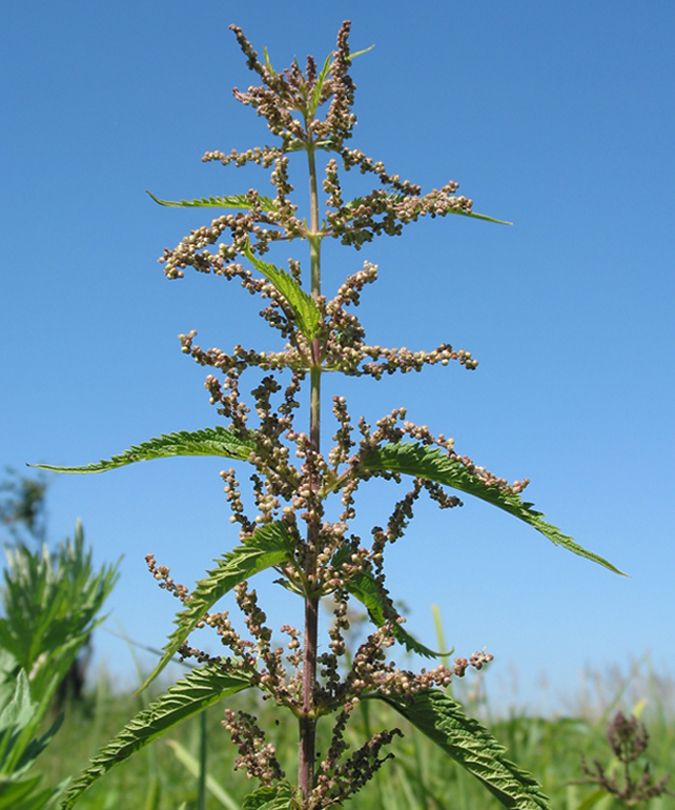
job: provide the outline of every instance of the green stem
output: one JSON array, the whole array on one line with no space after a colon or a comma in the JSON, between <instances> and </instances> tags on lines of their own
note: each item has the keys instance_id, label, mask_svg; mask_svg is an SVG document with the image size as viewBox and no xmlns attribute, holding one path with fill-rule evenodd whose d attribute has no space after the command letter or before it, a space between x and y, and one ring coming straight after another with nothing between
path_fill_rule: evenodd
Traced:
<instances>
[{"instance_id":1,"label":"green stem","mask_svg":"<svg viewBox=\"0 0 675 810\"><path fill-rule=\"evenodd\" d=\"M310 247L311 273L311 292L314 299L321 294L321 281L320 260L321 236L319 226L319 211L316 166L314 146L311 142L308 146L309 175L310 185L310 231L308 235Z\"/></svg>"},{"instance_id":2,"label":"green stem","mask_svg":"<svg viewBox=\"0 0 675 810\"><path fill-rule=\"evenodd\" d=\"M314 785L314 766L316 746L316 732L315 695L318 641L318 620L319 598L309 594L305 600L305 616L302 691L302 712L299 722L299 783L306 805ZM321 235L319 229L319 213L315 153L310 139L308 151L310 190L310 231L307 235L310 247L311 275L311 294L316 299L321 294L321 274L320 261ZM312 347L312 365L310 373L310 428L309 435L313 452L320 453L320 417L321 395L320 341L316 338ZM318 524L311 520L308 527L305 572L309 588L313 589L316 584L316 563ZM312 481L312 490L318 494L320 481Z\"/></svg>"}]
</instances>

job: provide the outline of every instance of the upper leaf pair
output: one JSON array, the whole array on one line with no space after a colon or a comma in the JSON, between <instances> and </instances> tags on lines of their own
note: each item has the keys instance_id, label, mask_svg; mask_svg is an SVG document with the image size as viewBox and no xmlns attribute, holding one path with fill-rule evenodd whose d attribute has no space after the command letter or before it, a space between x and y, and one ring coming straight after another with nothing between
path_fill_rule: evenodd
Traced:
<instances>
[{"instance_id":1,"label":"upper leaf pair","mask_svg":"<svg viewBox=\"0 0 675 810\"><path fill-rule=\"evenodd\" d=\"M537 511L517 493L491 486L465 468L459 458L443 453L440 449L409 442L390 443L369 451L360 464L360 468L369 471L381 470L424 478L452 487L486 501L511 514L535 528L556 545L560 545L578 555L589 559L616 573L623 573L604 558L585 549L550 523L543 520L543 514ZM146 442L108 460L82 466L68 467L49 465L32 465L43 469L65 473L96 473L144 460L181 455L209 455L245 460L255 448L254 438L242 439L221 426L192 432L185 431L164 435ZM336 488L343 479L339 477L327 491Z\"/></svg>"}]
</instances>

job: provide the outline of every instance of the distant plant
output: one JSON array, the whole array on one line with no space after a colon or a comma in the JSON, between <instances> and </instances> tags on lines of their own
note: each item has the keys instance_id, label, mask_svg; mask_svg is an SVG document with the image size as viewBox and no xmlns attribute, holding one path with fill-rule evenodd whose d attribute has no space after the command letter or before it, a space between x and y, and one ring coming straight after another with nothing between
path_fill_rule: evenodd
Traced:
<instances>
[{"instance_id":1,"label":"distant plant","mask_svg":"<svg viewBox=\"0 0 675 810\"><path fill-rule=\"evenodd\" d=\"M456 215L498 222L476 212L453 180L422 196L420 187L386 171L384 164L346 146L356 120L352 110L355 87L350 75L349 22L339 30L337 47L320 67L310 55L304 74L296 61L278 73L267 56L262 63L239 27L231 26L249 66L263 84L233 94L265 119L277 145L205 154L203 160L243 166L251 162L269 170L276 195L270 198L253 189L241 194L159 204L170 206L225 209L209 225L198 228L160 258L168 279L182 278L187 267L239 282L249 294L263 298L262 317L283 341L276 349L201 349L195 342L196 330L180 335L182 351L210 370L205 383L211 402L229 425L162 435L103 462L79 467L46 467L60 472L95 473L149 459L181 455L210 455L234 459L251 471L252 496L245 499L233 468L220 473L240 543L227 551L192 591L175 581L151 553L146 559L152 576L181 602L174 630L149 684L177 653L201 664L138 716L100 752L70 790L64 808L71 807L90 783L177 724L241 690L254 687L298 722L298 779L290 782L256 716L226 709L224 723L240 753L238 765L262 785L244 803L245 810L318 809L339 805L359 791L392 755L386 750L402 732L397 728L377 730L351 752L344 737L351 715L362 700L379 700L388 704L482 782L507 807L534 810L548 804L536 780L504 757L504 750L480 723L467 717L443 687L470 667L481 669L493 656L482 651L418 673L398 668L387 656L395 642L428 659L439 656L408 633L386 588L383 564L386 547L403 536L418 498L424 492L444 510L462 505L444 486L473 495L525 521L554 543L617 571L609 562L587 551L550 524L520 496L529 481L508 483L454 450L454 441L408 420L404 407L383 415L372 428L363 417L353 421L344 395L333 397L334 445L322 451L322 374L329 372L375 378L455 361L469 370L478 366L471 353L444 343L426 352L365 343L365 331L354 312L364 288L377 279L377 267L368 262L341 281L332 299L322 294L321 247L325 238L359 249L381 234L395 236L420 217ZM272 644L273 631L247 579L266 569L274 569L280 585L303 600L305 620L303 630L284 623L277 630L287 636L286 650ZM395 503L385 524L372 527L369 545L352 531L360 487L374 477L399 484L404 476L412 477L412 489ZM303 289L301 262L290 258L287 271L262 258L276 243L304 239L309 247L309 286ZM310 202L308 218L298 216L288 169L294 152L307 157ZM363 603L374 628L352 656L346 654L349 599ZM341 176L353 170L375 177L378 187L366 195L345 200ZM213 656L187 642L189 633L206 625L214 629L228 652ZM227 611L212 611L214 604L232 590L251 637L245 639L234 629ZM319 604L325 598L333 599L333 622L323 642L318 631ZM240 395L242 375L252 367L260 370L247 405ZM325 750L317 751L317 723L330 716L332 727ZM324 173L325 210L321 215L317 157L326 154ZM304 389L309 388L307 430L297 424ZM323 104L329 105L325 119L316 116Z\"/></svg>"},{"instance_id":2,"label":"distant plant","mask_svg":"<svg viewBox=\"0 0 675 810\"><path fill-rule=\"evenodd\" d=\"M103 620L98 615L117 578L115 566L104 566L96 573L91 562L91 549L85 552L82 526L78 520L73 542L67 540L59 545L57 554L52 554L45 545L40 552L32 552L23 545L6 548L7 565L0 591L4 611L0 621L0 810L36 810L52 807L65 788L66 782L55 789L40 787L41 776L32 769L35 760L60 727L61 715L41 737L36 736L49 710L55 695L93 629Z\"/></svg>"},{"instance_id":3,"label":"distant plant","mask_svg":"<svg viewBox=\"0 0 675 810\"><path fill-rule=\"evenodd\" d=\"M7 561L1 593L4 614L0 620L0 649L13 657L14 663L7 676L12 680L21 668L28 674L33 693L40 701L46 693L53 694L95 628L103 620L99 614L117 579L116 566L104 565L97 573L92 565L92 549L85 550L82 523L77 520L73 542L67 540L59 544L57 552L52 554L46 545L38 552L32 552L24 546L7 547L5 552Z\"/></svg>"},{"instance_id":4,"label":"distant plant","mask_svg":"<svg viewBox=\"0 0 675 810\"><path fill-rule=\"evenodd\" d=\"M43 543L46 539L47 524L46 519L46 502L45 498L49 482L43 475L33 476L22 476L10 467L5 467L5 479L0 482L0 522L6 529L13 542L24 542L28 540Z\"/></svg>"},{"instance_id":5,"label":"distant plant","mask_svg":"<svg viewBox=\"0 0 675 810\"><path fill-rule=\"evenodd\" d=\"M583 753L581 754L582 768L587 778L573 781L578 784L596 784L601 789L593 795L594 803L606 796L612 796L628 807L634 807L664 794L675 796L666 786L671 776L667 775L654 785L649 762L644 762L641 775L635 778L631 773L631 769L645 752L649 743L649 737L645 725L634 716L627 718L619 710L607 729L607 739L615 757L608 766L603 766L598 760L594 760L594 768L589 767ZM585 805L590 806L588 800Z\"/></svg>"}]
</instances>

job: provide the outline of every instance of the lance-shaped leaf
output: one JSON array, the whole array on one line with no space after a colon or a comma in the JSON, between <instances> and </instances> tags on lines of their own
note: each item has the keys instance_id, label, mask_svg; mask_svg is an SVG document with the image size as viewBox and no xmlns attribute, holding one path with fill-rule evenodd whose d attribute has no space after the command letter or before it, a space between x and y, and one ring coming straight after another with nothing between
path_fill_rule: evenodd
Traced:
<instances>
[{"instance_id":1,"label":"lance-shaped leaf","mask_svg":"<svg viewBox=\"0 0 675 810\"><path fill-rule=\"evenodd\" d=\"M382 593L374 576L371 571L363 571L357 574L351 574L346 580L344 586L346 590L366 607L370 619L378 628L383 626L386 621L385 615L388 597ZM425 646L404 630L402 625L396 623L394 631L394 636L398 642L404 645L408 651L415 652L427 658L434 658L448 655L453 651L445 652L436 652ZM342 564L349 558L351 551L349 545L342 545L331 559L331 565L339 570ZM289 587L282 581L278 582L284 586Z\"/></svg>"},{"instance_id":2,"label":"lance-shaped leaf","mask_svg":"<svg viewBox=\"0 0 675 810\"><path fill-rule=\"evenodd\" d=\"M138 446L134 446L120 455L116 455L107 460L82 466L67 467L41 464L28 465L56 472L77 474L98 473L140 461L177 456L217 456L242 460L247 460L251 452L255 450L255 444L252 439L241 439L224 427L219 426L196 431L183 431L162 435Z\"/></svg>"},{"instance_id":3,"label":"lance-shaped leaf","mask_svg":"<svg viewBox=\"0 0 675 810\"><path fill-rule=\"evenodd\" d=\"M313 118L318 107L321 94L325 81L329 74L332 65L333 57L333 51L327 57L324 63L324 65L318 77L314 86L308 107L307 116L310 120Z\"/></svg>"},{"instance_id":4,"label":"lance-shaped leaf","mask_svg":"<svg viewBox=\"0 0 675 810\"><path fill-rule=\"evenodd\" d=\"M278 74L273 67L269 58L268 52L266 47L264 47L264 53L266 67L275 78Z\"/></svg>"},{"instance_id":5,"label":"lance-shaped leaf","mask_svg":"<svg viewBox=\"0 0 675 810\"><path fill-rule=\"evenodd\" d=\"M345 583L345 589L365 606L371 620L378 628L385 624L385 608L376 579L369 573L363 572L350 579ZM404 645L408 651L414 652L426 658L434 658L449 654L434 651L422 644L406 631L401 624L395 624L394 636L398 642Z\"/></svg>"},{"instance_id":6,"label":"lance-shaped leaf","mask_svg":"<svg viewBox=\"0 0 675 810\"><path fill-rule=\"evenodd\" d=\"M299 329L310 341L317 335L321 317L319 310L313 298L303 290L296 280L288 272L276 268L273 264L262 261L254 256L248 243L243 253L260 273L266 276L269 280L284 297L290 306Z\"/></svg>"},{"instance_id":7,"label":"lance-shaped leaf","mask_svg":"<svg viewBox=\"0 0 675 810\"><path fill-rule=\"evenodd\" d=\"M313 88L309 103L307 110L307 118L313 118L319 105L319 102L324 84L331 70L333 62L334 52L331 52L327 57L320 73ZM349 61L372 50L373 45L367 48L352 54L348 58Z\"/></svg>"},{"instance_id":8,"label":"lance-shaped leaf","mask_svg":"<svg viewBox=\"0 0 675 810\"><path fill-rule=\"evenodd\" d=\"M361 50L357 52L352 53L347 57L349 61L350 61L359 56L369 52L376 46L374 44L366 48Z\"/></svg>"},{"instance_id":9,"label":"lance-shaped leaf","mask_svg":"<svg viewBox=\"0 0 675 810\"><path fill-rule=\"evenodd\" d=\"M234 209L244 209L249 210L254 207L253 203L244 195L233 195L202 198L190 200L172 201L163 200L154 196L151 192L147 191L148 194L154 201L163 206L170 207L200 207ZM260 195L256 198L263 211L271 212L277 210L277 204L274 198Z\"/></svg>"},{"instance_id":10,"label":"lance-shaped leaf","mask_svg":"<svg viewBox=\"0 0 675 810\"><path fill-rule=\"evenodd\" d=\"M513 222L501 220L484 215L471 211L465 211L461 209L447 211L447 213L470 217L498 224L513 225Z\"/></svg>"},{"instance_id":11,"label":"lance-shaped leaf","mask_svg":"<svg viewBox=\"0 0 675 810\"><path fill-rule=\"evenodd\" d=\"M69 789L59 810L69 810L88 787L115 766L122 762L181 722L199 713L209 706L250 686L250 679L240 674L227 673L211 665L193 671L170 688L146 709L141 712L91 760L90 764Z\"/></svg>"},{"instance_id":12,"label":"lance-shaped leaf","mask_svg":"<svg viewBox=\"0 0 675 810\"><path fill-rule=\"evenodd\" d=\"M489 486L477 475L471 473L459 459L436 448L408 442L386 444L370 451L360 464L365 470L385 470L419 477L452 487L488 502L526 522L539 531L556 545L560 545L576 554L599 564L618 574L622 574L616 567L600 556L583 548L570 537L565 535L556 527L543 520L543 513L536 511L531 503L525 502L518 493L501 490L496 486Z\"/></svg>"},{"instance_id":13,"label":"lance-shaped leaf","mask_svg":"<svg viewBox=\"0 0 675 810\"><path fill-rule=\"evenodd\" d=\"M158 664L141 688L145 689L164 668L205 614L214 604L240 582L262 571L292 559L291 539L283 522L274 522L257 529L252 537L248 539L244 545L236 547L218 560L216 568L209 572L207 577L197 582L196 586L185 606L177 615L174 622L178 627L171 635Z\"/></svg>"},{"instance_id":14,"label":"lance-shaped leaf","mask_svg":"<svg viewBox=\"0 0 675 810\"><path fill-rule=\"evenodd\" d=\"M385 701L408 720L411 724L444 750L455 761L479 779L502 804L511 810L546 810L550 807L549 800L532 776L504 757L505 750L482 724L465 715L460 705L441 690L434 689L417 692L411 704L404 700L380 694L374 696Z\"/></svg>"}]
</instances>

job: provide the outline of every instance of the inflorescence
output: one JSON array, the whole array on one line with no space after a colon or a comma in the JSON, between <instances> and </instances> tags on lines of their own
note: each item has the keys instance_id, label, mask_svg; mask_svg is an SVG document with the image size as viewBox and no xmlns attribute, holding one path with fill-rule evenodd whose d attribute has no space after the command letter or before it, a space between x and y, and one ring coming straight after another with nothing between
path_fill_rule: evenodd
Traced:
<instances>
[{"instance_id":1,"label":"inflorescence","mask_svg":"<svg viewBox=\"0 0 675 810\"><path fill-rule=\"evenodd\" d=\"M313 710L316 717L335 714L331 744L320 764L308 806L319 808L341 803L367 781L390 755L380 754L400 730L380 731L348 758L344 732L350 715L361 699L375 692L411 702L420 690L447 686L453 676L463 676L470 666L480 670L493 656L483 652L417 674L397 667L386 653L402 635L402 622L385 586L383 559L386 546L402 536L423 490L443 509L462 505L439 484L415 477L411 490L395 504L385 525L372 527L370 546L348 528L356 515L356 493L361 483L375 476L400 482L399 474L369 468L367 461L377 449L406 439L434 448L484 484L517 495L528 481L509 483L455 452L453 440L407 420L405 408L396 409L371 426L363 419L353 423L344 397L335 397L332 410L337 423L333 446L325 455L294 424L301 388L308 375L317 369L376 378L456 361L469 370L478 366L471 353L444 343L428 352L366 344L365 331L354 312L365 286L377 280L377 267L367 262L341 284L333 298L313 296L321 317L317 335L308 336L300 329L292 306L267 277L258 277L239 261L247 251L262 257L274 242L317 237L297 215L288 173L291 152L321 150L337 155L328 159L323 182L326 213L318 237L337 239L358 249L380 234L395 236L419 217L471 212L472 201L456 194L458 184L452 181L422 196L420 187L386 171L384 164L346 146L356 122L352 109L355 87L350 77L349 21L340 28L336 49L322 72L309 56L304 74L295 59L290 68L277 73L266 58L262 63L239 27L231 26L251 69L263 83L233 92L237 100L255 109L281 144L230 152L208 151L202 159L240 167L251 162L269 170L274 197L266 197L252 189L240 199L242 211L224 214L192 232L159 259L168 278L182 278L187 267L239 281L246 291L265 300L262 317L286 342L281 351L261 351L235 346L229 354L217 348L204 350L194 343L195 329L179 336L183 352L210 369L205 384L210 400L235 435L255 444L248 461L256 470L251 477L256 514L248 514L234 469L221 471L225 496L244 545L260 527L281 520L293 542L293 560L276 567L282 585L308 598L332 597L334 606L328 648L319 656ZM288 638L285 647L276 646L255 592L243 580L234 591L250 637L246 640L235 630L226 611L205 614L199 624L214 629L228 653L214 656L184 643L181 656L247 676L270 699L301 716L303 649L300 631L286 624L280 629ZM227 711L224 724L239 749L238 765L266 786L284 777L274 752L252 715ZM373 619L377 628L354 650L349 650L349 599L364 578L375 588L382 615ZM362 197L345 202L339 173L354 170L376 177L379 187ZM151 554L147 566L161 586L189 605L190 595ZM240 395L240 378L250 366L266 373L245 404ZM325 519L325 500L333 495L340 499L342 511L336 522ZM300 282L300 263L289 259L289 276ZM325 119L315 115L323 104L329 104Z\"/></svg>"}]
</instances>

